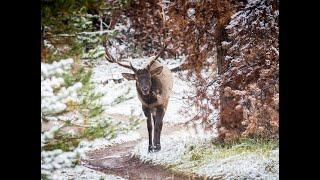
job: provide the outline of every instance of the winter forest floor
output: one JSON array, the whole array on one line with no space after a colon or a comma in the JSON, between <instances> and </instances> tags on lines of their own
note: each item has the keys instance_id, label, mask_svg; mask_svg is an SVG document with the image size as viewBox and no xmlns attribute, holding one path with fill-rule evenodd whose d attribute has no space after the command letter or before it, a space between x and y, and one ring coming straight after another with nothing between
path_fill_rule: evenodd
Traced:
<instances>
[{"instance_id":1,"label":"winter forest floor","mask_svg":"<svg viewBox=\"0 0 320 180\"><path fill-rule=\"evenodd\" d=\"M88 158L83 160L83 164L81 165L109 174L113 174L124 178L133 179L185 179L189 177L179 173L173 172L163 166L159 165L153 165L152 163L142 162L138 158L133 156L131 152L137 144L143 140L148 138L146 127L146 122L143 122L138 130L137 130L141 136L141 138L137 140L116 145L108 148L104 148L90 151L86 154ZM182 127L178 125L175 126L165 127L162 135L168 135L172 132L176 131ZM124 116L123 120L127 120Z\"/></svg>"}]
</instances>

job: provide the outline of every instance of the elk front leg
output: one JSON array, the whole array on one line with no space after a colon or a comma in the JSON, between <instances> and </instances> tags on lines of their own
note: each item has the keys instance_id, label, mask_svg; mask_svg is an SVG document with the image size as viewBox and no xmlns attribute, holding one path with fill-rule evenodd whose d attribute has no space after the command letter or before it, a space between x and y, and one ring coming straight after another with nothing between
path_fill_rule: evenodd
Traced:
<instances>
[{"instance_id":1,"label":"elk front leg","mask_svg":"<svg viewBox=\"0 0 320 180\"><path fill-rule=\"evenodd\" d=\"M154 138L153 142L155 147L154 148L154 152L161 150L160 137L162 129L163 123L163 119L165 112L163 107L158 107L157 109L156 107L155 113L151 114L153 115L154 125Z\"/></svg>"},{"instance_id":2,"label":"elk front leg","mask_svg":"<svg viewBox=\"0 0 320 180\"><path fill-rule=\"evenodd\" d=\"M149 141L148 152L152 152L153 150L152 135L152 129L151 114L150 109L144 106L142 106L143 111L145 115L147 118L147 125L148 133Z\"/></svg>"}]
</instances>

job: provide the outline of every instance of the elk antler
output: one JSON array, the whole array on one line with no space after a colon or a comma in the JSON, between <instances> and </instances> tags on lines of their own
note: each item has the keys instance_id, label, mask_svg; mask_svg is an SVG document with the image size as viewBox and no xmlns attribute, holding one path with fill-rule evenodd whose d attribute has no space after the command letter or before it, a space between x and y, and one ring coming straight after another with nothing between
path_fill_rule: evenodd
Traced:
<instances>
[{"instance_id":1,"label":"elk antler","mask_svg":"<svg viewBox=\"0 0 320 180\"><path fill-rule=\"evenodd\" d=\"M152 65L160 56L165 50L167 46L166 44L160 51L150 62L147 68L148 68L149 70Z\"/></svg>"},{"instance_id":2,"label":"elk antler","mask_svg":"<svg viewBox=\"0 0 320 180\"><path fill-rule=\"evenodd\" d=\"M130 65L123 64L121 63L113 57L107 49L106 43L104 43L105 55L106 60L110 62L111 63L116 63L121 66L134 71L135 72L137 71L136 68L135 69L130 61Z\"/></svg>"},{"instance_id":3,"label":"elk antler","mask_svg":"<svg viewBox=\"0 0 320 180\"><path fill-rule=\"evenodd\" d=\"M165 10L164 4L159 2L158 4L161 8L161 12L159 12L161 19L162 17L163 23L163 30L164 34L163 32L164 45L158 54L152 59L147 68L148 68L149 70L152 65L160 56L164 51L166 49L167 45L165 42L166 42L166 35L165 31L166 29L165 25L166 21L165 13L164 8Z\"/></svg>"}]
</instances>

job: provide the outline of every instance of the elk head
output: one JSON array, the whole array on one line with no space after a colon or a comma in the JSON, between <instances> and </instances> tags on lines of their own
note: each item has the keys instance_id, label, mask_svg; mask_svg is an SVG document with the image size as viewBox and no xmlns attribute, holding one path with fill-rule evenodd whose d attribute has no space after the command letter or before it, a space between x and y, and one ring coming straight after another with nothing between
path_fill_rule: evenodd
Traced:
<instances>
[{"instance_id":1,"label":"elk head","mask_svg":"<svg viewBox=\"0 0 320 180\"><path fill-rule=\"evenodd\" d=\"M151 70L151 67L152 65L164 50L166 48L164 47L156 57L152 59L150 63L144 68L142 69L138 69L134 68L130 61L130 65L123 64L116 60L115 59L108 51L106 47L105 48L105 56L108 61L112 63L116 63L123 67L124 67L133 71L133 73L122 73L122 75L125 79L130 80L135 80L137 85L137 88L139 88L143 95L148 95L150 94L151 86L151 78L154 76L158 75L162 72L163 68L163 66L161 66Z\"/></svg>"},{"instance_id":2,"label":"elk head","mask_svg":"<svg viewBox=\"0 0 320 180\"><path fill-rule=\"evenodd\" d=\"M151 64L155 61L152 61L146 68L137 70L132 74L133 73L122 73L122 75L125 79L130 80L136 80L137 86L139 88L143 95L149 95L151 87L151 77L159 74L162 72L163 68L162 66L156 68L152 70L150 70L150 64Z\"/></svg>"}]
</instances>

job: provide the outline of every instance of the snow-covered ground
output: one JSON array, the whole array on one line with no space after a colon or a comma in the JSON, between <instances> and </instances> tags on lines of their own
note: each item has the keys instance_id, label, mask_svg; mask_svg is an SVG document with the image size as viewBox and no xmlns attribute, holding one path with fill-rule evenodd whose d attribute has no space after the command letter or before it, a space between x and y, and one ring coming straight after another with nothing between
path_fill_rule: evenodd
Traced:
<instances>
[{"instance_id":1,"label":"snow-covered ground","mask_svg":"<svg viewBox=\"0 0 320 180\"><path fill-rule=\"evenodd\" d=\"M95 87L90 91L103 95L96 101L102 105L103 111L97 118L92 119L88 125L93 126L98 123L101 123L101 119L107 119L115 124L120 121L116 119L108 119L108 114L117 114L129 117L133 115L141 119L145 120L142 110L140 101L138 99L135 87L135 82L124 80L120 73L131 71L118 66L100 58L95 64L92 70L91 81ZM43 143L53 138L54 134L62 125L57 122L71 120L73 124L83 125L84 119L81 114L76 110L71 111L60 114L68 109L67 103L71 101L78 103L81 99L77 91L83 86L78 83L64 89L64 82L60 75L65 71L69 71L73 62L70 58L50 65L42 64L41 90L42 104L42 117L46 116L47 120L53 122L51 128L46 128L41 137ZM121 179L120 177L110 176L91 170L80 165L73 166L75 162L86 157L86 152L97 149L139 139L141 138L140 134L135 131L131 131L118 134L116 138L111 140L107 138L98 138L92 141L81 140L77 148L70 152L63 152L62 150L42 151L42 173L49 175L54 179L99 179L103 176L106 179ZM246 154L241 154L219 159L209 159L204 163L192 169L192 172L201 175L212 177L222 176L226 179L278 179L279 153L275 149L269 157L264 156L258 153ZM218 134L214 131L204 132L202 127L197 125L197 129L191 128L187 130L181 130L168 135L163 134L161 138L162 150L156 153L147 153L148 140L144 140L136 145L132 151L132 155L138 157L143 161L150 161L151 163L165 165L180 165L182 168L183 158L190 145L197 145L208 141ZM182 81L177 73L174 73L174 79L173 90L167 110L164 119L165 125L175 125L185 122L190 119L179 112L184 106L183 97L191 90L189 82ZM149 58L139 58L130 60L136 68L141 68L147 64ZM177 66L183 61L169 59L160 61L172 68Z\"/></svg>"},{"instance_id":2,"label":"snow-covered ground","mask_svg":"<svg viewBox=\"0 0 320 180\"><path fill-rule=\"evenodd\" d=\"M210 133L203 133L188 131L179 131L167 136L161 137L162 147L161 151L154 153L148 153L147 150L148 141L146 140L137 145L132 152L132 155L138 157L142 161L146 161L158 165L169 166L176 170L189 173L193 173L204 177L228 179L279 179L279 149L272 150L269 156L258 151L256 152L243 153L217 158L213 156L208 156L208 159L203 160L195 165L190 159L186 160L186 155L190 150L190 146L197 146L208 143L212 138L216 136L216 132Z\"/></svg>"},{"instance_id":3,"label":"snow-covered ground","mask_svg":"<svg viewBox=\"0 0 320 180\"><path fill-rule=\"evenodd\" d=\"M207 133L203 131L199 128L196 132L192 127L188 131L184 130L178 131L170 135L164 136L161 137L161 151L154 153L148 153L147 149L148 145L148 140L143 141L137 145L133 151L131 155L139 157L143 161L148 161L155 164L166 165L173 165L179 163L181 157L184 153L189 145L196 144L207 141L211 139L216 136L216 132L211 132Z\"/></svg>"},{"instance_id":4,"label":"snow-covered ground","mask_svg":"<svg viewBox=\"0 0 320 180\"><path fill-rule=\"evenodd\" d=\"M83 166L76 166L73 168L65 168L59 169L52 174L52 179L59 180L71 179L88 180L99 180L103 179L108 180L125 180L124 178L117 176L112 175L108 175L104 173L93 170Z\"/></svg>"},{"instance_id":5,"label":"snow-covered ground","mask_svg":"<svg viewBox=\"0 0 320 180\"><path fill-rule=\"evenodd\" d=\"M257 179L261 180L270 179L279 179L279 149L274 149L268 157L259 153L246 153L234 155L229 157L215 160L211 159L207 161L202 165L198 167L193 171L199 174L210 177L222 177L226 179Z\"/></svg>"},{"instance_id":6,"label":"snow-covered ground","mask_svg":"<svg viewBox=\"0 0 320 180\"><path fill-rule=\"evenodd\" d=\"M105 148L105 147L123 143L136 140L140 138L140 135L136 132L128 132L130 133L120 134L115 139L109 140L105 138L98 138L92 141L88 141L84 140L80 142L77 148L72 151L68 152L63 152L62 150L58 149L51 151L42 151L41 157L43 161L41 165L42 174L46 174L53 179L67 179L72 177L72 179L76 178L85 179L100 179L101 173L95 172L97 171L89 170L79 165L74 166L75 162L82 159L86 159L86 152L101 148ZM108 178L110 176L105 176Z\"/></svg>"}]
</instances>

